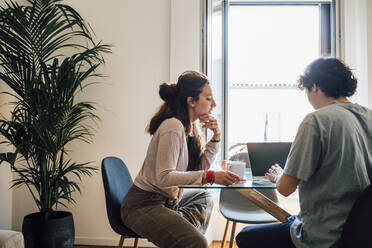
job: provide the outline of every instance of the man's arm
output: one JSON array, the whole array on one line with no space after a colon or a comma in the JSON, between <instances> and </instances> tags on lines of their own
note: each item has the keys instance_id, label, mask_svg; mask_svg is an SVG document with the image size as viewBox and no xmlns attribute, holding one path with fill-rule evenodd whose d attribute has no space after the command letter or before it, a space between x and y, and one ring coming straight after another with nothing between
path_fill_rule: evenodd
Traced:
<instances>
[{"instance_id":1,"label":"man's arm","mask_svg":"<svg viewBox=\"0 0 372 248\"><path fill-rule=\"evenodd\" d=\"M277 189L279 193L285 196L288 196L293 193L296 189L298 184L299 184L300 180L297 178L283 173L283 169L278 165L276 164L271 166L271 167L265 175L273 182L276 183Z\"/></svg>"},{"instance_id":2,"label":"man's arm","mask_svg":"<svg viewBox=\"0 0 372 248\"><path fill-rule=\"evenodd\" d=\"M283 173L281 177L279 177L276 183L277 189L279 193L285 196L288 196L293 193L296 189L300 181L298 178L291 176L288 175Z\"/></svg>"}]
</instances>

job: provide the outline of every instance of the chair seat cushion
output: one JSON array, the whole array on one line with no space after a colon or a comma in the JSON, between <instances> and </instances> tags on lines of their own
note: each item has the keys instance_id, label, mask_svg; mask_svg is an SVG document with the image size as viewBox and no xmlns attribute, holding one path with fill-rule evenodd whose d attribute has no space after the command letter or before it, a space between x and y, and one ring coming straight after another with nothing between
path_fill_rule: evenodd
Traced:
<instances>
[{"instance_id":1,"label":"chair seat cushion","mask_svg":"<svg viewBox=\"0 0 372 248\"><path fill-rule=\"evenodd\" d=\"M243 209L240 210L236 209L228 208L224 208L220 206L220 211L225 218L232 221L249 224L259 224L276 222L278 221L276 218L269 214L265 211L261 209L247 211Z\"/></svg>"},{"instance_id":2,"label":"chair seat cushion","mask_svg":"<svg viewBox=\"0 0 372 248\"><path fill-rule=\"evenodd\" d=\"M277 219L265 211L254 204L238 192L234 190L228 189L222 189L220 195L220 199L219 208L222 215L229 220L242 223L253 224L276 222L278 221ZM272 189L266 189L260 192L270 199L277 203L276 192Z\"/></svg>"},{"instance_id":3,"label":"chair seat cushion","mask_svg":"<svg viewBox=\"0 0 372 248\"><path fill-rule=\"evenodd\" d=\"M0 230L0 248L24 248L24 239L22 233L14 231L4 230Z\"/></svg>"}]
</instances>

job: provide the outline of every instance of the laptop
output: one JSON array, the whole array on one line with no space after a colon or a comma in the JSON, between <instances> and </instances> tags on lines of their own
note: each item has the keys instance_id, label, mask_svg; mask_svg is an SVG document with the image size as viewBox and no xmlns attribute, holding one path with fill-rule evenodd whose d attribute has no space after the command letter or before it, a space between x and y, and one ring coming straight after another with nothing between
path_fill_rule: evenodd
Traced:
<instances>
[{"instance_id":1,"label":"laptop","mask_svg":"<svg viewBox=\"0 0 372 248\"><path fill-rule=\"evenodd\" d=\"M255 177L263 177L270 167L274 164L279 164L283 168L284 168L290 149L292 142L264 142L256 143L247 143L247 148L251 166L252 176Z\"/></svg>"}]
</instances>

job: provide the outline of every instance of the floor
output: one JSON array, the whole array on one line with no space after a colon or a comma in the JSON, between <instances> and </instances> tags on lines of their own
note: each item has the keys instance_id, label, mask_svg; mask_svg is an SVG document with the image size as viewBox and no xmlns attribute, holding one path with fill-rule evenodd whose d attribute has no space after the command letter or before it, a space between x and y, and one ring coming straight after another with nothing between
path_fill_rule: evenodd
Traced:
<instances>
[{"instance_id":1,"label":"floor","mask_svg":"<svg viewBox=\"0 0 372 248\"><path fill-rule=\"evenodd\" d=\"M74 248L111 248L114 246L89 246L75 245ZM220 248L221 246L221 242L219 241L213 241L211 245L210 244L209 248ZM230 247L228 246L228 242L226 242L225 248L226 248ZM238 247L234 244L233 248L237 248ZM126 246L125 248L127 248Z\"/></svg>"}]
</instances>

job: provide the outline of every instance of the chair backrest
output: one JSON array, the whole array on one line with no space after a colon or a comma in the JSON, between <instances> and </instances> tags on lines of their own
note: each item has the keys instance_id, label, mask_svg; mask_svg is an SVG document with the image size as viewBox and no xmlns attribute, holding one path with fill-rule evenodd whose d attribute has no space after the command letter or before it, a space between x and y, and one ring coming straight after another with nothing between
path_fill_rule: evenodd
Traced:
<instances>
[{"instance_id":1,"label":"chair backrest","mask_svg":"<svg viewBox=\"0 0 372 248\"><path fill-rule=\"evenodd\" d=\"M230 219L229 215L237 215L236 219L238 222L251 223L268 223L273 221L270 214L263 215L256 212L262 210L261 208L257 206L242 195L238 192L234 190L228 189L221 189L220 194L219 208L222 214L226 218ZM248 169L250 166L248 154L247 152L240 152L233 155L228 160L235 161L246 161ZM275 189L256 189L261 193L276 203L278 203L278 198Z\"/></svg>"},{"instance_id":2,"label":"chair backrest","mask_svg":"<svg viewBox=\"0 0 372 248\"><path fill-rule=\"evenodd\" d=\"M253 176L264 176L270 167L272 165L276 163L280 165L280 166L284 168L285 163L291 147L291 142L256 142L254 143L247 143L247 148L251 166Z\"/></svg>"},{"instance_id":3,"label":"chair backrest","mask_svg":"<svg viewBox=\"0 0 372 248\"><path fill-rule=\"evenodd\" d=\"M121 220L120 211L121 203L133 183L131 176L126 166L122 160L116 157L107 157L102 160L102 169L101 167L104 188L106 201L106 208L109 221L112 228L116 233L123 235L133 235L132 231L124 226Z\"/></svg>"},{"instance_id":4,"label":"chair backrest","mask_svg":"<svg viewBox=\"0 0 372 248\"><path fill-rule=\"evenodd\" d=\"M251 167L249 157L247 152L239 152L235 154L230 157L229 160L234 161L241 161L246 162L246 168L250 168Z\"/></svg>"},{"instance_id":5,"label":"chair backrest","mask_svg":"<svg viewBox=\"0 0 372 248\"><path fill-rule=\"evenodd\" d=\"M224 190L222 189L220 193L220 202L230 204L239 204L242 209L250 210L254 210L259 209L259 208L244 197L244 196L237 192L232 190ZM247 152L239 152L239 153L232 155L229 159L229 160L234 161L243 161L247 163L247 167L249 168L250 167L250 163L249 159L248 154ZM270 199L275 202L278 203L278 198L275 190L273 189L258 189L256 190L263 194Z\"/></svg>"},{"instance_id":6,"label":"chair backrest","mask_svg":"<svg viewBox=\"0 0 372 248\"><path fill-rule=\"evenodd\" d=\"M344 225L343 230L341 237L339 241L339 248L365 247L371 247L371 242L370 238L371 233L372 213L371 214L372 206L372 184L370 184L360 195L355 202L352 208Z\"/></svg>"}]
</instances>

